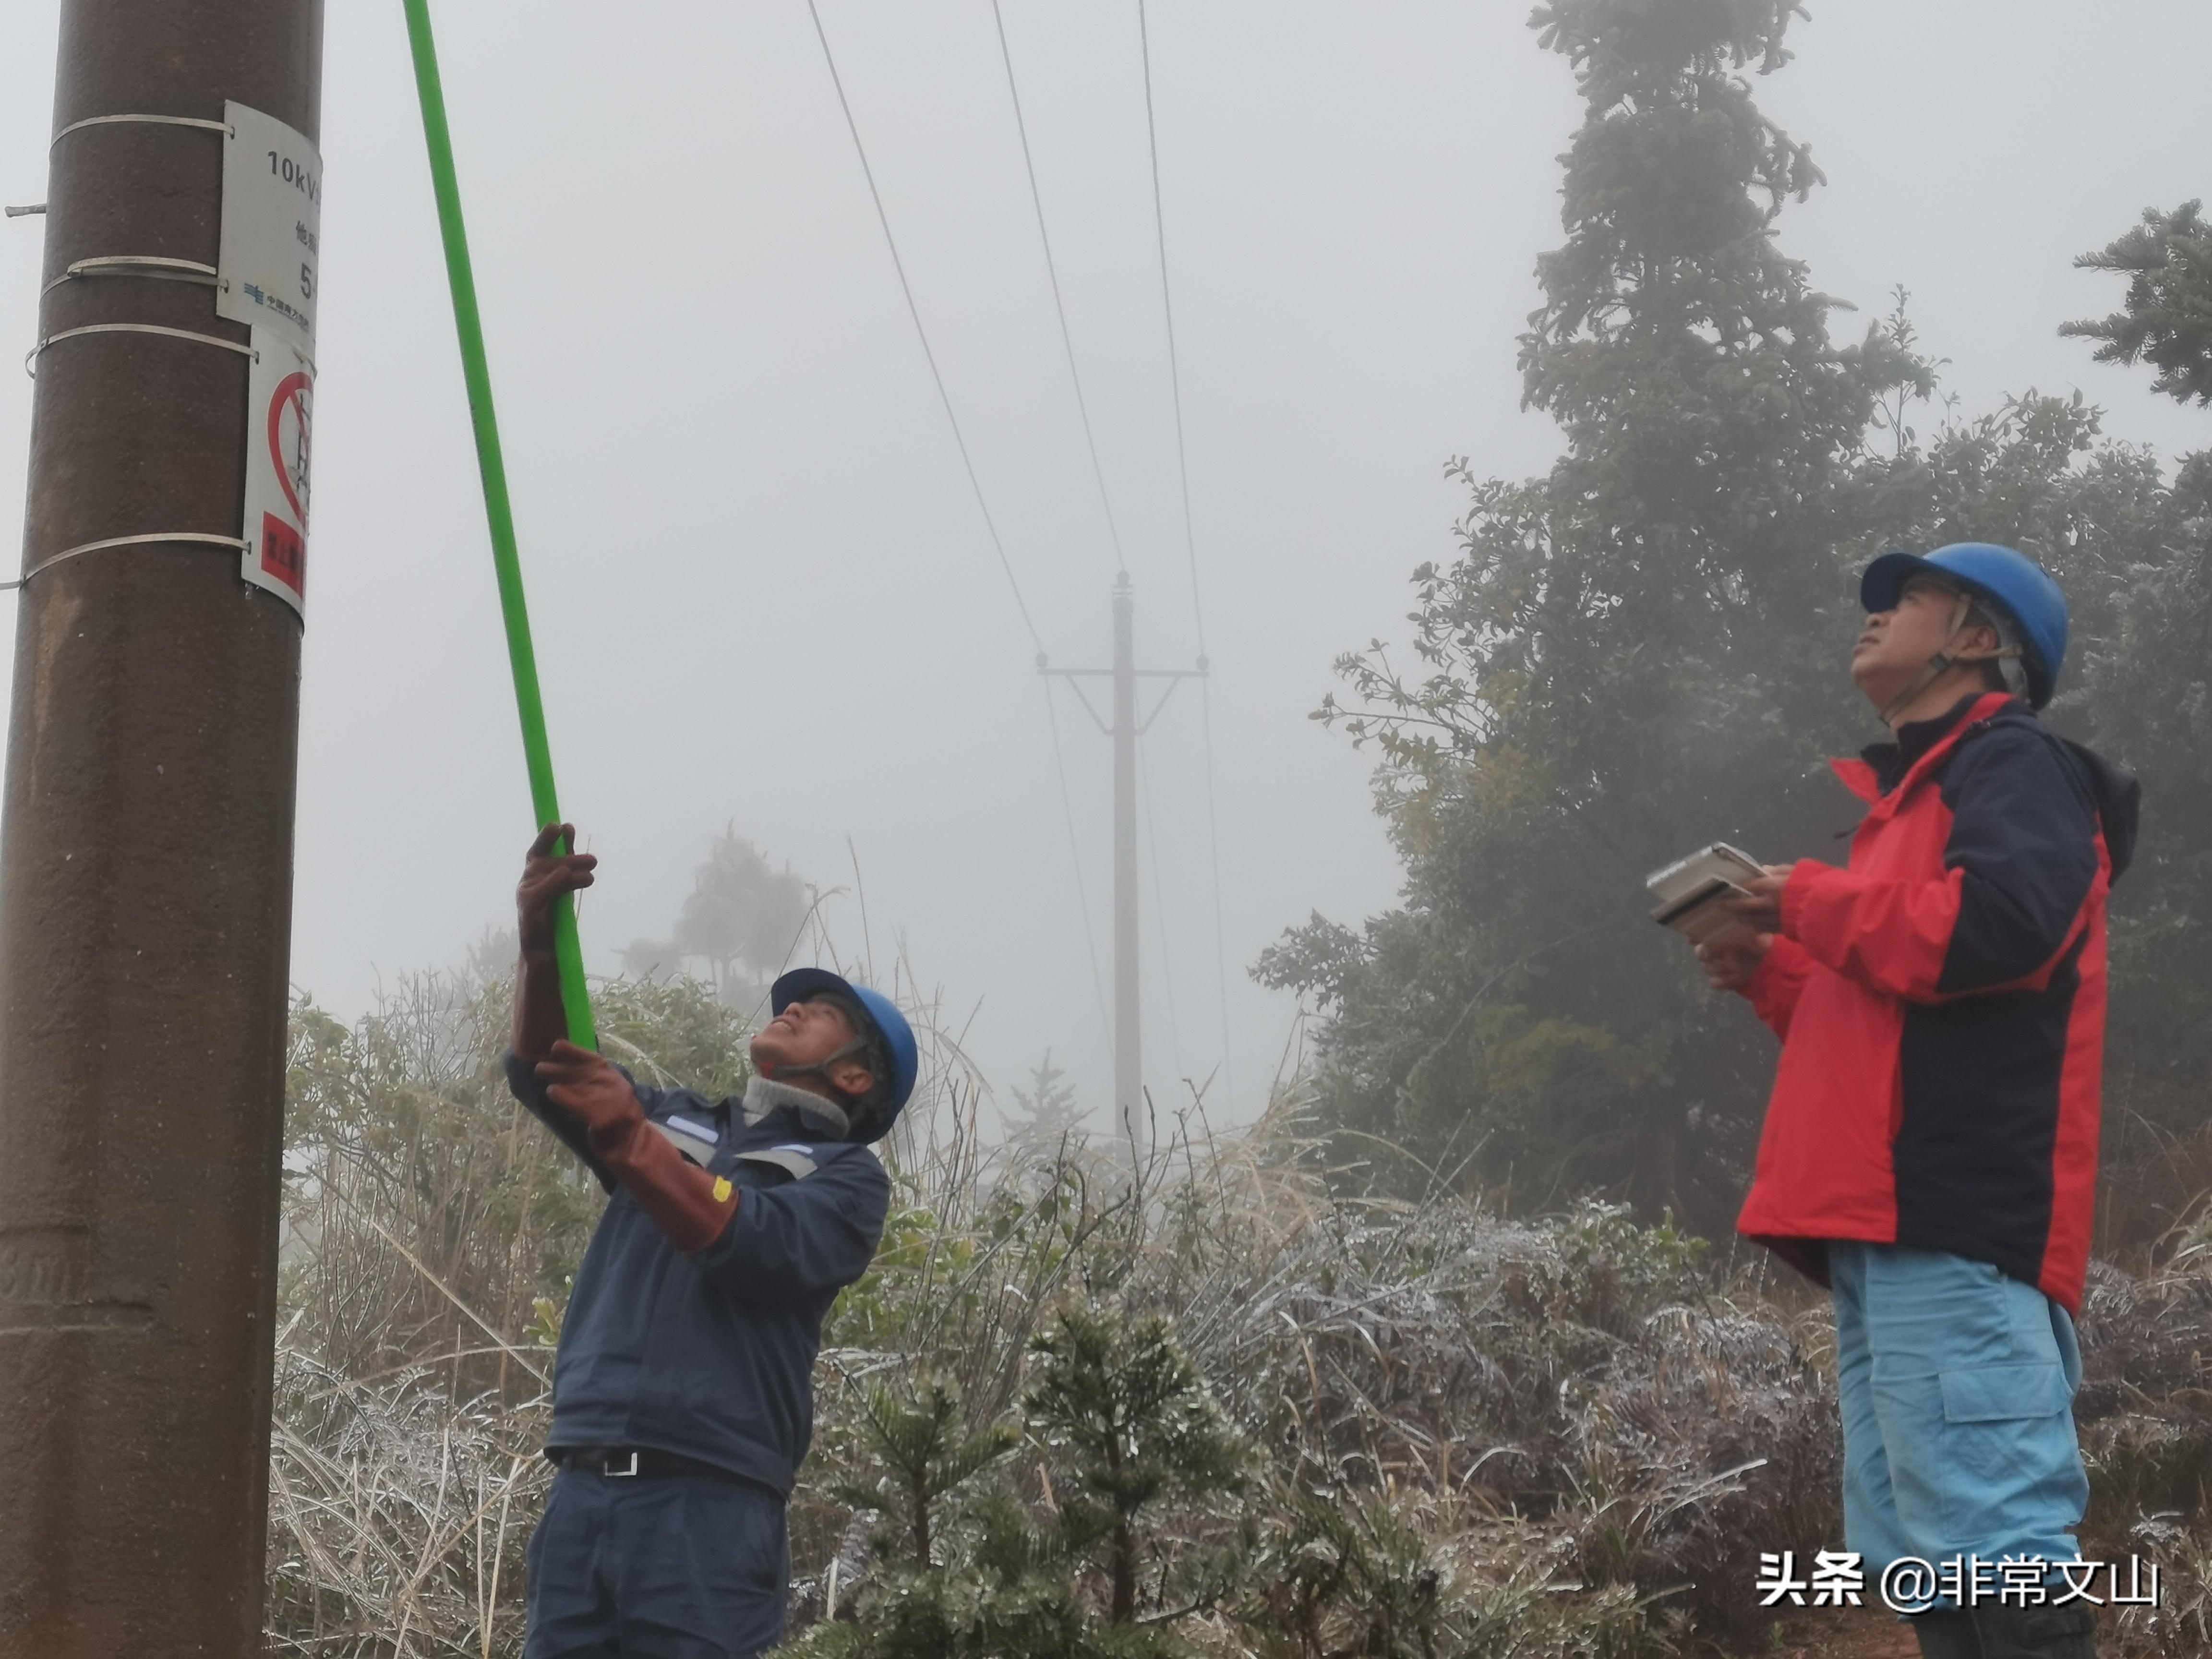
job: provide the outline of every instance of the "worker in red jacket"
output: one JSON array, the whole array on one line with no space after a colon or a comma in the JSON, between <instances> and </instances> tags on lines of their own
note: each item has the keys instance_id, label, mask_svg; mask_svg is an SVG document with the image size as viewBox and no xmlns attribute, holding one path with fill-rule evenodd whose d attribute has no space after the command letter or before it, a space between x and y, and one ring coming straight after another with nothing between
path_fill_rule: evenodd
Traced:
<instances>
[{"instance_id":1,"label":"worker in red jacket","mask_svg":"<svg viewBox=\"0 0 2212 1659\"><path fill-rule=\"evenodd\" d=\"M1923 1653L1942 1659L2092 1659L2095 1617L2057 1571L2002 1574L2002 1561L2075 1562L2087 1485L2069 1408L2081 1370L2072 1321L2082 1296L2094 1196L2106 997L2107 891L2131 854L2139 792L2134 781L2040 723L2065 656L2064 596L2041 567L2008 547L1966 544L1874 560L1861 580L1868 620L1851 655L1852 677L1894 736L1833 769L1867 805L1844 868L1809 859L1769 869L1734 903L1746 932L1699 949L1712 983L1742 993L1784 1043L1741 1230L1832 1289L1836 1315L1847 1547L1862 1556L1871 1589L1889 1565L1915 1558L1935 1567L1940 1589L1913 1622ZM2050 1589L1999 1597L2000 1583L2031 1580Z\"/></svg>"}]
</instances>

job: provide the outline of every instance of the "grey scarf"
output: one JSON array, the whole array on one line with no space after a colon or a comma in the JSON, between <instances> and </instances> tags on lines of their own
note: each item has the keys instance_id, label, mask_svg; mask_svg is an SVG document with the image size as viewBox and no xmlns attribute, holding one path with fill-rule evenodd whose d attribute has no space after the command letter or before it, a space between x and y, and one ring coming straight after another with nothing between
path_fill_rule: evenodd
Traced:
<instances>
[{"instance_id":1,"label":"grey scarf","mask_svg":"<svg viewBox=\"0 0 2212 1659\"><path fill-rule=\"evenodd\" d=\"M744 1123L750 1127L779 1109L796 1109L806 1127L841 1139L849 1133L849 1120L844 1109L833 1101L798 1086L756 1075L748 1081L741 1103Z\"/></svg>"}]
</instances>

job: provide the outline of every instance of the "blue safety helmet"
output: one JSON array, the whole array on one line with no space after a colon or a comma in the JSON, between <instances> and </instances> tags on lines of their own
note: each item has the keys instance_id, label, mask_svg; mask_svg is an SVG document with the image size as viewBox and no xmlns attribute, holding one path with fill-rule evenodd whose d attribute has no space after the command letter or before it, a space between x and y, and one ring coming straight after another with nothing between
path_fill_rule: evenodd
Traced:
<instances>
[{"instance_id":1,"label":"blue safety helmet","mask_svg":"<svg viewBox=\"0 0 2212 1659\"><path fill-rule=\"evenodd\" d=\"M1986 543L1960 543L1943 547L1924 556L1897 550L1878 556L1865 568L1861 583L1861 602L1869 614L1895 609L1906 582L1916 574L1928 572L2000 608L2020 629L2030 704L2039 710L2050 701L2063 664L2068 640L2068 606L2061 588L2039 564L2013 548Z\"/></svg>"},{"instance_id":2,"label":"blue safety helmet","mask_svg":"<svg viewBox=\"0 0 2212 1659\"><path fill-rule=\"evenodd\" d=\"M854 984L837 974L817 967L788 970L772 984L770 994L772 1013L781 1013L787 1006L827 993L847 998L862 1010L884 1042L890 1061L890 1093L866 1118L854 1122L854 1137L872 1142L887 1133L910 1097L918 1076L918 1048L910 1024L890 1000L872 988Z\"/></svg>"}]
</instances>

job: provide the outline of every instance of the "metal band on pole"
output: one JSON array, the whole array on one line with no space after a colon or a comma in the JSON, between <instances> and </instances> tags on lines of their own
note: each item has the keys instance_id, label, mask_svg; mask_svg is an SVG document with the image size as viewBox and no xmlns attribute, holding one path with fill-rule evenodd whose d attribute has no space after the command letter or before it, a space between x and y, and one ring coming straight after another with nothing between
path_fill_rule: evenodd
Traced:
<instances>
[{"instance_id":1,"label":"metal band on pole","mask_svg":"<svg viewBox=\"0 0 2212 1659\"><path fill-rule=\"evenodd\" d=\"M31 578L58 563L84 554L126 546L161 544L190 544L218 546L243 552L251 544L240 538L209 532L155 532L104 538L69 547L33 564L19 580L0 583L0 591L19 590L27 585Z\"/></svg>"},{"instance_id":2,"label":"metal band on pole","mask_svg":"<svg viewBox=\"0 0 2212 1659\"><path fill-rule=\"evenodd\" d=\"M217 319L209 287L192 294L125 281L78 283L70 314L40 319L22 540L8 604L17 690L0 787L0 1659L103 1659L138 1653L237 1659L264 1650L274 1358L283 1229L284 1116L302 628L294 607L240 580L241 496L251 471L282 465L248 404L248 327ZM216 261L225 193L223 132L233 102L317 144L325 0L58 0L45 281L76 264L129 256ZM93 264L90 272L179 273L179 266Z\"/></svg>"},{"instance_id":3,"label":"metal band on pole","mask_svg":"<svg viewBox=\"0 0 2212 1659\"><path fill-rule=\"evenodd\" d=\"M154 324L118 322L86 325L65 330L42 337L25 357L26 374L37 378L31 363L43 352L61 341L86 336L118 333L143 333L174 338L221 348L254 359L258 355L251 345L215 336Z\"/></svg>"},{"instance_id":4,"label":"metal band on pole","mask_svg":"<svg viewBox=\"0 0 2212 1659\"><path fill-rule=\"evenodd\" d=\"M231 130L226 122L205 118L149 113L119 113L83 118L59 129L50 142L50 149L65 137L90 127L112 125L142 124L170 125L212 131L228 135Z\"/></svg>"},{"instance_id":5,"label":"metal band on pole","mask_svg":"<svg viewBox=\"0 0 2212 1659\"><path fill-rule=\"evenodd\" d=\"M41 289L41 297L71 281L100 276L133 276L186 282L216 287L222 279L216 267L201 262L164 256L138 255L112 255L83 258L72 262L63 272Z\"/></svg>"},{"instance_id":6,"label":"metal band on pole","mask_svg":"<svg viewBox=\"0 0 2212 1659\"><path fill-rule=\"evenodd\" d=\"M561 821L475 285L427 0L404 0L474 434L530 785L535 827ZM564 893L556 901L554 924L560 983L570 1041L586 1048L597 1048L572 896Z\"/></svg>"}]
</instances>

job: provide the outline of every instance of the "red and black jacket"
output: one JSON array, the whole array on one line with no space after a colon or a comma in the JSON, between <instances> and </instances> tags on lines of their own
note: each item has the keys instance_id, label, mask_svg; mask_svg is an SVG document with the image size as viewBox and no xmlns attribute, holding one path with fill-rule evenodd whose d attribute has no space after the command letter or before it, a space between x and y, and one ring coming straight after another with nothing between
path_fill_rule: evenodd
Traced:
<instances>
[{"instance_id":1,"label":"red and black jacket","mask_svg":"<svg viewBox=\"0 0 2212 1659\"><path fill-rule=\"evenodd\" d=\"M2139 788L2133 779L2044 727L2024 702L1990 692L1833 769L1869 808L1852 837L1848 869L1800 860L1783 893L1781 935L1745 993L1784 1044L1749 1194L1737 1226L1826 1284L1826 1239L1894 1243L1984 1260L2078 1311L2094 1210L2106 1005L2107 890L2133 852Z\"/></svg>"}]
</instances>

